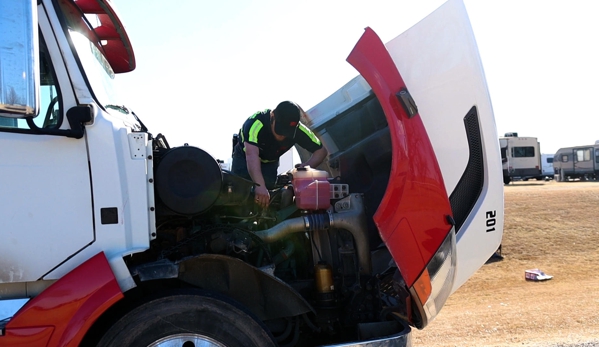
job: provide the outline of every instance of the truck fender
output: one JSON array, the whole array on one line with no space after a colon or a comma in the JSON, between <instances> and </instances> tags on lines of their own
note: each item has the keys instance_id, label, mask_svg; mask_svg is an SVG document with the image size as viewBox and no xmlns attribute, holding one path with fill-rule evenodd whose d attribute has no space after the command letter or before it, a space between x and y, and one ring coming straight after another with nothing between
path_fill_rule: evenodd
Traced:
<instances>
[{"instance_id":1,"label":"truck fender","mask_svg":"<svg viewBox=\"0 0 599 347\"><path fill-rule=\"evenodd\" d=\"M223 255L209 254L204 254L182 260L176 263L163 260L148 264L144 264L133 271L133 275L138 275L141 281L163 278L176 278L193 286L225 295L239 302L251 311L261 320L267 320L298 315L314 311L309 303L289 285L270 274L246 263L238 259Z\"/></svg>"},{"instance_id":2,"label":"truck fender","mask_svg":"<svg viewBox=\"0 0 599 347\"><path fill-rule=\"evenodd\" d=\"M58 280L37 296L25 304L15 315L5 327L5 336L0 336L0 344L8 346L17 345L26 345L31 347L54 346L74 347L79 345L87 332L97 318L124 296L106 258L104 253L99 253Z\"/></svg>"}]
</instances>

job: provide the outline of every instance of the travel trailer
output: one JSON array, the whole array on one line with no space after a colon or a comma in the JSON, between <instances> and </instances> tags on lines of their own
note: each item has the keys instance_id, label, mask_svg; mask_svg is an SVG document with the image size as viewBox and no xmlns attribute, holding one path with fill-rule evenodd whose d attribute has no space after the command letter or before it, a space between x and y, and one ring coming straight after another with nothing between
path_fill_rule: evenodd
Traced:
<instances>
[{"instance_id":1,"label":"travel trailer","mask_svg":"<svg viewBox=\"0 0 599 347\"><path fill-rule=\"evenodd\" d=\"M540 144L536 137L519 137L518 133L513 132L506 133L504 137L499 138L503 170L503 178L504 184L509 184L512 180L517 179L528 180L526 179L541 177L542 173L541 164Z\"/></svg>"},{"instance_id":2,"label":"travel trailer","mask_svg":"<svg viewBox=\"0 0 599 347\"><path fill-rule=\"evenodd\" d=\"M556 180L561 182L578 179L583 180L596 180L599 174L599 143L596 142L595 144L561 148L555 153L553 163L554 173Z\"/></svg>"},{"instance_id":3,"label":"travel trailer","mask_svg":"<svg viewBox=\"0 0 599 347\"><path fill-rule=\"evenodd\" d=\"M553 179L554 175L554 165L553 167L554 154L541 154L542 175L542 177L538 179L544 179L546 180Z\"/></svg>"}]
</instances>

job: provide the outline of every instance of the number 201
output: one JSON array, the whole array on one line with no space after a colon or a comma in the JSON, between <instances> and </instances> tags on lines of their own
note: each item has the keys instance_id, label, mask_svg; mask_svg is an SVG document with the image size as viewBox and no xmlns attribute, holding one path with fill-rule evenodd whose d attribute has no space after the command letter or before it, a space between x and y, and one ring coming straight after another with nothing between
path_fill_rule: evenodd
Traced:
<instances>
[{"instance_id":1,"label":"number 201","mask_svg":"<svg viewBox=\"0 0 599 347\"><path fill-rule=\"evenodd\" d=\"M495 231L496 219L496 211L494 210L492 211L487 211L486 214L486 232L490 232Z\"/></svg>"}]
</instances>

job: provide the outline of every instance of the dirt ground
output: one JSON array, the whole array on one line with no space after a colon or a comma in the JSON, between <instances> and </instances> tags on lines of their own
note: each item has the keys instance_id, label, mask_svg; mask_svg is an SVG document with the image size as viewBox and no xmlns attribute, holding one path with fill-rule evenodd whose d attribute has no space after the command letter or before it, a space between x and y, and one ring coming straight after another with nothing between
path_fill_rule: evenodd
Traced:
<instances>
[{"instance_id":1,"label":"dirt ground","mask_svg":"<svg viewBox=\"0 0 599 347\"><path fill-rule=\"evenodd\" d=\"M502 248L503 260L485 265L468 281L452 295L435 320L422 330L413 330L413 346L550 346L560 344L565 345L599 340L599 182L556 182L530 181L512 183L504 188L505 221ZM538 268L554 278L543 282L525 281L524 270Z\"/></svg>"}]
</instances>

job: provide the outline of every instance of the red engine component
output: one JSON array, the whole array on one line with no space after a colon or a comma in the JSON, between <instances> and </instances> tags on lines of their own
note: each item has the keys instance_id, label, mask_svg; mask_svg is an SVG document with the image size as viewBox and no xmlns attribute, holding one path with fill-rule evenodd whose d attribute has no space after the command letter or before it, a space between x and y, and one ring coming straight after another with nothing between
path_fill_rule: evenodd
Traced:
<instances>
[{"instance_id":1,"label":"red engine component","mask_svg":"<svg viewBox=\"0 0 599 347\"><path fill-rule=\"evenodd\" d=\"M318 210L327 209L330 205L330 184L328 180L328 173L325 171L313 169L308 167L292 169L292 183L295 193L296 205L299 209L310 210Z\"/></svg>"}]
</instances>

